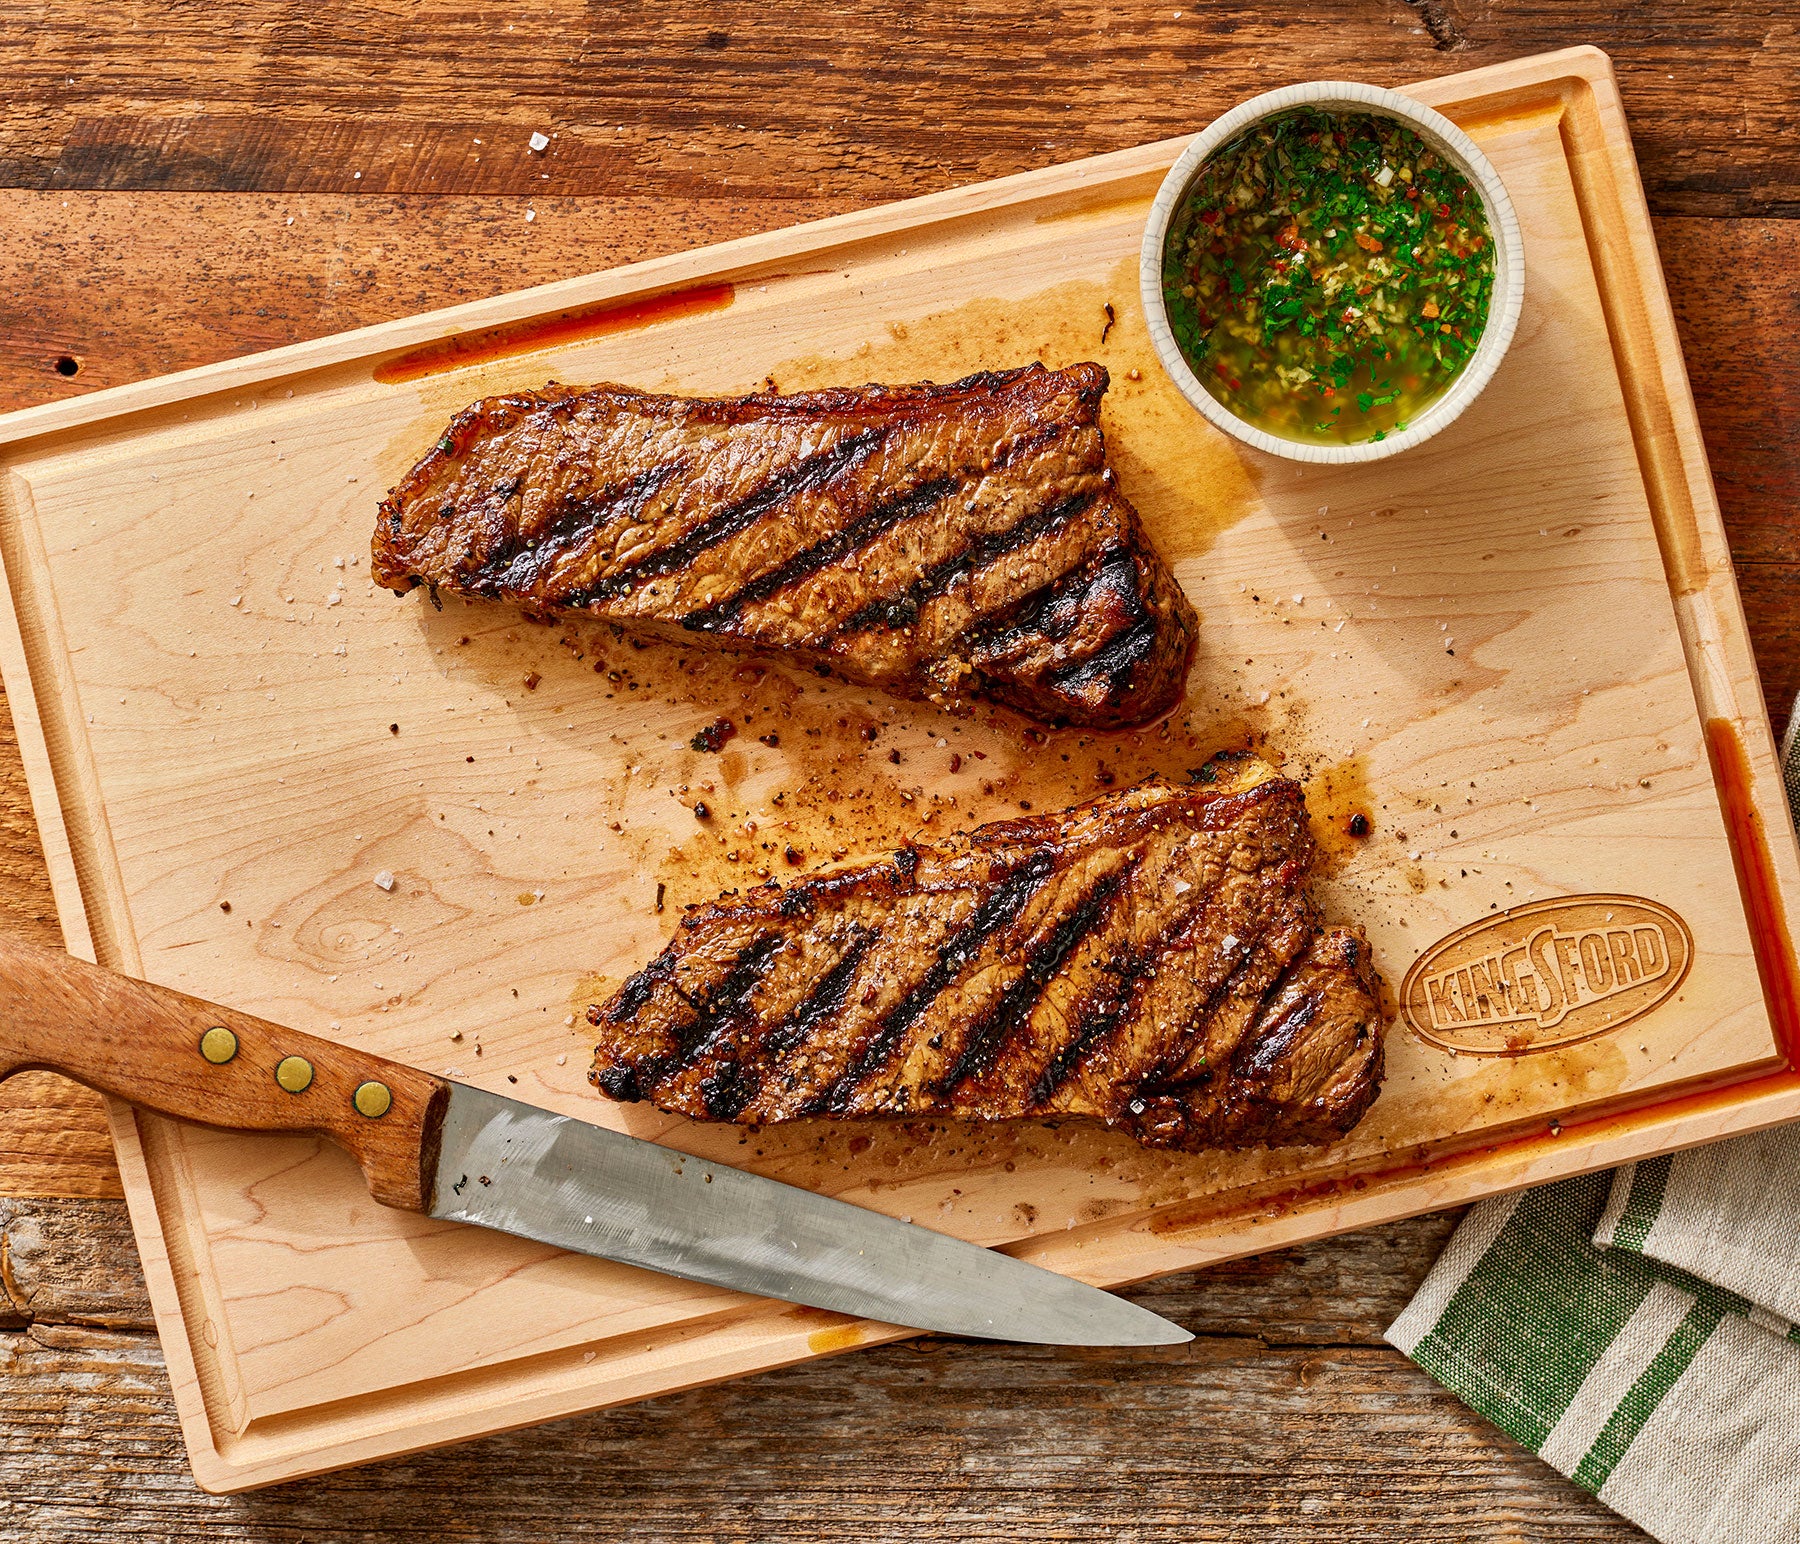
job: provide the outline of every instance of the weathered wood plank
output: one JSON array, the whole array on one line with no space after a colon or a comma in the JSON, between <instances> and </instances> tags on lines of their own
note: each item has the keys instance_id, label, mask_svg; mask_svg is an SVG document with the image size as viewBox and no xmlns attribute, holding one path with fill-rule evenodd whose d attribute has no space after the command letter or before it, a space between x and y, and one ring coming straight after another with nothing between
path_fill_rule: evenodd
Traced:
<instances>
[{"instance_id":1,"label":"weathered wood plank","mask_svg":"<svg viewBox=\"0 0 1800 1544\"><path fill-rule=\"evenodd\" d=\"M121 1189L101 1102L92 1092L47 1073L24 1073L0 1083L0 1197L16 1193L67 1196L119 1196ZM60 946L61 937L9 707L0 692L0 926L12 934L45 946Z\"/></svg>"},{"instance_id":2,"label":"weathered wood plank","mask_svg":"<svg viewBox=\"0 0 1800 1544\"><path fill-rule=\"evenodd\" d=\"M1658 237L1706 444L1728 532L1768 707L1778 732L1785 726L1800 683L1800 618L1793 601L1800 588L1800 441L1792 432L1786 405L1800 396L1800 352L1786 345L1800 328L1800 294L1792 278L1800 264L1800 221L1725 221L1673 219L1658 222Z\"/></svg>"},{"instance_id":3,"label":"weathered wood plank","mask_svg":"<svg viewBox=\"0 0 1800 1544\"><path fill-rule=\"evenodd\" d=\"M1800 220L1731 221L1667 218L1656 223L1656 232L1710 462L1737 565L1800 563L1800 438L1793 434L1791 404L1800 398L1800 351L1789 343L1800 331ZM1754 634L1761 654L1764 632Z\"/></svg>"},{"instance_id":4,"label":"weathered wood plank","mask_svg":"<svg viewBox=\"0 0 1800 1544\"><path fill-rule=\"evenodd\" d=\"M0 926L30 942L51 946L61 944L61 935L10 710L0 690Z\"/></svg>"},{"instance_id":5,"label":"weathered wood plank","mask_svg":"<svg viewBox=\"0 0 1800 1544\"><path fill-rule=\"evenodd\" d=\"M1483 1544L1625 1544L1645 1537L1502 1437L1392 1351L1341 1348L1270 1351L1253 1342L1204 1340L1164 1360L1021 1353L957 1344L881 1350L246 1496L205 1497L187 1481L152 1339L86 1329L0 1336L0 1453L9 1481L0 1501L0 1535L81 1543L200 1534L216 1540L434 1538L537 1541L546 1538L1061 1541L1109 1537L1188 1544L1315 1544L1385 1538Z\"/></svg>"},{"instance_id":6,"label":"weathered wood plank","mask_svg":"<svg viewBox=\"0 0 1800 1544\"><path fill-rule=\"evenodd\" d=\"M1327 1544L1375 1537L1463 1544L1624 1544L1646 1537L1509 1442L1390 1350L1267 1351L1254 1343L1207 1340L1157 1363L1000 1352L962 1344L878 1351L265 1492L225 1498L202 1496L185 1478L153 1340L103 1331L7 1336L0 1346L0 1450L9 1481L0 1503L0 1534L81 1544L135 1537L237 1540L420 1537L532 1542L546 1538L1063 1541L1108 1537L1187 1544Z\"/></svg>"},{"instance_id":7,"label":"weathered wood plank","mask_svg":"<svg viewBox=\"0 0 1800 1544\"><path fill-rule=\"evenodd\" d=\"M1654 208L1666 213L1790 213L1800 202L1800 157L1794 148L1796 31L1773 14L1728 0L1628 4L1613 0L1458 0L1455 4L1369 0L1333 9L1328 29L1306 0L1268 0L1252 9L1218 0L1089 0L1039 9L997 0L856 0L827 7L752 10L736 4L601 6L563 0L514 16L446 0L389 8L295 8L273 0L209 9L112 0L86 7L42 6L35 25L9 28L0 55L12 110L0 124L0 183L30 187L244 191L633 193L682 200L810 195L860 203L921 192L1187 131L1246 95L1289 80L1347 72L1385 85L1586 41L1612 51L1620 71ZM558 136L541 158L525 144L534 129Z\"/></svg>"},{"instance_id":8,"label":"weathered wood plank","mask_svg":"<svg viewBox=\"0 0 1800 1544\"><path fill-rule=\"evenodd\" d=\"M1131 1295L1201 1333L1177 1354L1049 1351L937 1341L868 1352L266 1493L213 1499L191 1488L154 1339L91 1327L105 1313L127 1323L143 1308L119 1293L129 1237L119 1204L15 1203L2 1213L15 1297L31 1295L30 1328L0 1334L0 1536L94 1540L117 1533L121 1486L131 1486L130 1528L144 1536L380 1538L399 1532L505 1540L559 1537L1066 1540L1108 1533L1149 1541L1410 1539L1622 1542L1643 1537L1488 1427L1379 1341L1380 1330L1413 1291L1456 1219L1424 1218L1144 1287Z\"/></svg>"},{"instance_id":9,"label":"weathered wood plank","mask_svg":"<svg viewBox=\"0 0 1800 1544\"><path fill-rule=\"evenodd\" d=\"M538 198L252 194L51 194L0 188L0 410L12 409L520 288L842 212L849 204L806 197L718 200L689 207L649 198ZM79 373L60 375L56 365L67 358Z\"/></svg>"},{"instance_id":10,"label":"weathered wood plank","mask_svg":"<svg viewBox=\"0 0 1800 1544\"><path fill-rule=\"evenodd\" d=\"M123 1195L100 1096L51 1073L20 1073L0 1085L0 1196L115 1197Z\"/></svg>"},{"instance_id":11,"label":"weathered wood plank","mask_svg":"<svg viewBox=\"0 0 1800 1544\"><path fill-rule=\"evenodd\" d=\"M1800 564L1753 562L1737 564L1738 583L1770 717L1778 735L1784 731L1800 687L1800 615L1796 614L1796 597L1800 595Z\"/></svg>"},{"instance_id":12,"label":"weathered wood plank","mask_svg":"<svg viewBox=\"0 0 1800 1544\"><path fill-rule=\"evenodd\" d=\"M0 1197L0 1312L21 1325L77 1325L122 1330L150 1331L155 1328L125 1206L117 1200L32 1200Z\"/></svg>"}]
</instances>

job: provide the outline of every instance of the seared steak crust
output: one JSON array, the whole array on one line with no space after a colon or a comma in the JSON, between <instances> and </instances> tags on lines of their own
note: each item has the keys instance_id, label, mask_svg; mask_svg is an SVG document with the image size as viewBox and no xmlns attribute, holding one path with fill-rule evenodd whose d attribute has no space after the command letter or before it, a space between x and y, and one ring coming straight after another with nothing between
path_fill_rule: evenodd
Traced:
<instances>
[{"instance_id":1,"label":"seared steak crust","mask_svg":"<svg viewBox=\"0 0 1800 1544\"><path fill-rule=\"evenodd\" d=\"M1211 781L1183 787L1158 779L1063 812L1012 820L780 888L772 884L689 911L666 950L588 1016L601 1031L591 1080L606 1093L697 1118L756 1123L822 1116L1083 1117L1124 1129L1148 1145L1187 1149L1325 1143L1351 1129L1373 1100L1381 1077L1383 1020L1368 946L1359 930L1322 927L1303 888L1314 855L1299 786L1252 757L1213 762Z\"/></svg>"},{"instance_id":2,"label":"seared steak crust","mask_svg":"<svg viewBox=\"0 0 1800 1544\"><path fill-rule=\"evenodd\" d=\"M383 585L515 600L535 610L587 612L649 637L715 647L787 652L859 683L952 706L981 695L1042 719L1099 727L1144 722L1179 702L1191 656L1196 616L1107 469L1098 408L1109 378L1101 365L1050 371L1041 366L976 375L951 385L874 386L712 400L651 395L616 386L558 387L485 399L457 414L440 441L383 501L373 541L373 575Z\"/></svg>"}]
</instances>

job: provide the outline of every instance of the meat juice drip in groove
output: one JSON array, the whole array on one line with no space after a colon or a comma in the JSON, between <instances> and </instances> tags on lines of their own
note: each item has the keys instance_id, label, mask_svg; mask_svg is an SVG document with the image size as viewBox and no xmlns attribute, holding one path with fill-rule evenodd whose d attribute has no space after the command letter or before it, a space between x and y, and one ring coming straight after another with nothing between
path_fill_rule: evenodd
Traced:
<instances>
[{"instance_id":1,"label":"meat juice drip in groove","mask_svg":"<svg viewBox=\"0 0 1800 1544\"><path fill-rule=\"evenodd\" d=\"M732 303L736 287L727 282L690 287L632 301L605 302L549 317L501 325L465 335L457 335L405 352L375 367L372 379L384 384L399 384L446 372L695 315L724 309Z\"/></svg>"},{"instance_id":2,"label":"meat juice drip in groove","mask_svg":"<svg viewBox=\"0 0 1800 1544\"><path fill-rule=\"evenodd\" d=\"M1800 977L1789 920L1782 905L1768 842L1752 798L1752 770L1738 730L1727 718L1710 718L1703 726L1752 931L1753 946L1779 1045L1792 1065L1800 1065Z\"/></svg>"}]
</instances>

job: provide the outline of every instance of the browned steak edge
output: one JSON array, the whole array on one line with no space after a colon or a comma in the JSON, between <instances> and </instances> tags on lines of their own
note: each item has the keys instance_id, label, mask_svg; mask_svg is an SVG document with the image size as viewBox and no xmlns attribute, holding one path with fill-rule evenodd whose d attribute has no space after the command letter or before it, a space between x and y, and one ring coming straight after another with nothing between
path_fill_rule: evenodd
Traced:
<instances>
[{"instance_id":1,"label":"browned steak edge","mask_svg":"<svg viewBox=\"0 0 1800 1544\"><path fill-rule=\"evenodd\" d=\"M1105 468L1097 408L1108 381L1103 367L1089 364L1049 373L1041 365L980 373L961 381L707 399L661 397L620 387L550 388L483 399L458 413L438 441L383 500L372 541L372 575L400 593L418 586L475 598L516 600L530 610L600 616L638 639L790 656L803 668L955 708L983 696L1037 719L1114 728L1152 720L1180 703L1196 643L1197 616ZM1056 417L1000 446L983 477L1078 425L1091 436L1105 492L1048 499L1001 530L976 535L893 592L874 592L834 624L796 642L772 643L741 624L746 607L798 588L888 532L958 496L958 477L940 476L876 500L840 528L768 570L750 574L709 603L671 616L623 614L616 604L657 579L681 573L701 555L779 516L791 498L853 482L879 448L926 414L966 398L976 413L990 394L1009 389L1059 401ZM694 470L684 459L623 468L527 539L505 528L522 484L504 479L477 489L479 504L462 505L435 492L476 443L495 440L539 414L565 412L581 401L613 399L635 412L678 414L683 424L780 424L845 413L864 426L734 496L702 519L581 588L547 596L534 593L547 564L625 521ZM1001 611L982 614L940 655L925 653L908 669L873 668L860 640L872 630L902 633L955 584L1073 525L1094 524L1098 540L1083 562ZM464 523L478 546L454 565L427 554L424 544L433 525ZM1113 619L1093 642L1059 642L1074 617Z\"/></svg>"},{"instance_id":2,"label":"browned steak edge","mask_svg":"<svg viewBox=\"0 0 1800 1544\"><path fill-rule=\"evenodd\" d=\"M720 1038L719 1025L741 1010L751 1022L757 979L795 929L806 929L852 895L889 909L918 894L914 876L949 851L972 861L990 851L999 866L978 904L950 933L899 1000L864 1028L841 1071L819 1083L794 1114L818 1116L924 1115L975 1118L1101 1118L1147 1144L1188 1150L1325 1143L1359 1122L1378 1092L1383 1068L1380 984L1360 930L1320 925L1303 898L1310 839L1289 860L1292 877L1271 871L1277 894L1296 895L1304 906L1285 926L1305 926L1311 940L1295 954L1291 936L1258 978L1261 1002L1225 1068L1168 1047L1119 1098L1112 1113L1073 1113L1052 1103L1060 1087L1135 1007L1137 987L1168 962L1154 935L1139 953L1121 952L1108 997L1082 1010L1079 1030L1043 1070L1028 1093L996 1110L958 1104L958 1090L981 1083L1007 1038L1132 879L1131 861L1083 888L1042 924L1015 977L970 1024L923 1106L871 1110L865 1092L880 1081L904 1035L1060 871L1051 833L1111 804L1100 845L1109 851L1169 815L1167 804L1128 810L1110 794L1072 810L1000 822L942 844L692 908L665 951L596 1012L602 1025L628 1025L682 965L686 938L708 938L719 925L744 929L747 938L721 979L698 1000L674 1061L634 1059L621 1040L597 1045L592 1081L615 1098L650 1098L669 1110L711 1119L775 1119L752 1108L763 1080L839 1013L871 938L867 921L786 1022L766 1028L761 1045L741 1056ZM1298 784L1272 776L1262 782L1184 801L1182 826L1226 830L1268 801L1299 801ZM671 1098L665 1080L722 1044L699 1091ZM1200 1012L1201 1024L1263 947L1254 940Z\"/></svg>"}]
</instances>

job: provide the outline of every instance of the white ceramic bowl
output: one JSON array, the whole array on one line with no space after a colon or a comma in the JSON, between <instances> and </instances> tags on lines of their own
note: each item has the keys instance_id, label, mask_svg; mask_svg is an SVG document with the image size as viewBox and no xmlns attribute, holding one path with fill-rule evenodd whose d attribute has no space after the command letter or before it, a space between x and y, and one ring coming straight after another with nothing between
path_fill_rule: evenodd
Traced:
<instances>
[{"instance_id":1,"label":"white ceramic bowl","mask_svg":"<svg viewBox=\"0 0 1800 1544\"><path fill-rule=\"evenodd\" d=\"M1397 92L1360 83L1327 81L1288 86L1253 98L1220 117L1193 140L1168 172L1153 205L1141 248L1140 281L1143 308L1159 360L1189 402L1217 427L1259 450L1292 460L1336 464L1368 462L1396 455L1431 438L1461 415L1492 378L1514 335L1523 300L1524 267L1522 243L1516 216L1498 172L1473 142L1443 115ZM1381 440L1343 446L1300 441L1275 436L1237 417L1205 389L1182 354L1170 329L1162 289L1163 244L1174 210L1204 161L1218 148L1261 119L1301 106L1377 113L1404 122L1462 173L1481 195L1494 246L1495 271L1487 323L1476 350L1446 391L1406 428Z\"/></svg>"}]
</instances>

